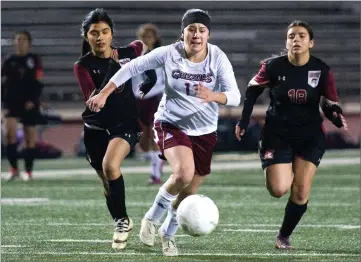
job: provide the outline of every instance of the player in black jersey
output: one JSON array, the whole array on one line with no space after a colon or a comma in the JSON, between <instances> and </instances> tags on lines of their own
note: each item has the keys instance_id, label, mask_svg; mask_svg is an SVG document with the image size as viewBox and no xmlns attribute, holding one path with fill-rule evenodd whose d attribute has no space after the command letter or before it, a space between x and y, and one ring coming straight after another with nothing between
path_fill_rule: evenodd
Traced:
<instances>
[{"instance_id":1,"label":"player in black jersey","mask_svg":"<svg viewBox=\"0 0 361 262\"><path fill-rule=\"evenodd\" d=\"M106 202L110 213L114 221L115 230L112 245L113 249L124 249L127 243L128 233L133 228L133 223L126 212L124 180L120 170L120 166L125 158L138 141L140 129L138 123L138 113L135 98L131 86L131 81L127 81L122 88L112 93L102 111L98 113L93 112L86 107L82 115L84 123L84 141L87 153L87 158L90 164L96 171L104 184ZM100 91L118 69L132 59L145 53L147 47L140 41L134 41L125 47L115 48L111 46L114 31L113 22L103 9L95 9L86 16L82 24L83 48L82 57L74 64L74 73L86 101L93 95ZM151 72L152 77L151 81L147 81L148 85L141 87L149 90L156 81L156 74Z\"/></svg>"},{"instance_id":2,"label":"player in black jersey","mask_svg":"<svg viewBox=\"0 0 361 262\"><path fill-rule=\"evenodd\" d=\"M286 43L287 55L273 57L261 62L261 68L256 76L248 84L242 115L236 126L235 135L239 141L246 130L256 100L266 87L270 90L270 105L266 114L265 124L262 132L259 144L259 152L265 175L267 189L273 197L279 198L285 194L291 189L290 197L286 206L283 223L276 239L276 248L283 249L292 249L289 238L294 229L306 211L311 189L312 182L316 169L322 158L326 148L323 121L319 111L319 105L322 96L321 106L326 117L336 126L346 133L349 133L346 121L342 114L342 110L338 103L338 98L333 75L328 65L321 60L311 55L310 50L314 44L312 27L306 22L298 20L289 25L286 32Z\"/></svg>"},{"instance_id":3,"label":"player in black jersey","mask_svg":"<svg viewBox=\"0 0 361 262\"><path fill-rule=\"evenodd\" d=\"M7 143L7 157L10 163L11 168L9 181L14 179L20 177L20 173L17 160L18 158L16 132L18 121L22 122L24 131L25 140L24 160L26 174L21 173L21 178L26 181L32 178L33 165L34 161L34 153L36 142L36 131L35 127L41 117L39 109L40 105L40 96L43 89L43 85L40 81L43 75L43 69L41 60L39 55L30 52L31 42L32 39L30 33L26 31L20 31L15 34L14 39L14 43L16 52L6 57L2 65L1 73L2 81L1 95L2 105L4 109Z\"/></svg>"}]
</instances>

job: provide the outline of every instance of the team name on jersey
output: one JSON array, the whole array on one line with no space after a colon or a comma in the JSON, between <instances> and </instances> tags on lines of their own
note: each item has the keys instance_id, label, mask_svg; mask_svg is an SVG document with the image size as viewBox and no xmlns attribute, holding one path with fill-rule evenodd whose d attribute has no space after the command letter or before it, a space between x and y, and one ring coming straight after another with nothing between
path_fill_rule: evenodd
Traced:
<instances>
[{"instance_id":1,"label":"team name on jersey","mask_svg":"<svg viewBox=\"0 0 361 262\"><path fill-rule=\"evenodd\" d=\"M211 73L203 74L194 74L182 72L182 71L177 69L172 71L172 77L175 79L183 79L193 81L198 81L202 82L211 83L212 81L212 75Z\"/></svg>"}]
</instances>

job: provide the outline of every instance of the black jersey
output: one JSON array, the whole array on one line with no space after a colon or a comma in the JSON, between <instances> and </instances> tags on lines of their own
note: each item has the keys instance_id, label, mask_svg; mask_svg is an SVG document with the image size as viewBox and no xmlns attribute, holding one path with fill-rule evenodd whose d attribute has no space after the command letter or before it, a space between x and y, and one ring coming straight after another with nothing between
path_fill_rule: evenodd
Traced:
<instances>
[{"instance_id":1,"label":"black jersey","mask_svg":"<svg viewBox=\"0 0 361 262\"><path fill-rule=\"evenodd\" d=\"M302 66L295 66L289 62L287 55L268 59L261 63L261 68L258 73L249 83L249 87L254 88L269 88L270 100L270 104L266 114L265 124L269 127L281 131L288 131L296 133L307 133L321 126L323 119L321 116L319 108L321 95L330 101L338 103L338 97L333 76L328 65L318 58L311 56L308 62ZM242 118L247 119L252 111L246 108L248 106L245 100L245 107L243 113Z\"/></svg>"},{"instance_id":2,"label":"black jersey","mask_svg":"<svg viewBox=\"0 0 361 262\"><path fill-rule=\"evenodd\" d=\"M20 56L15 54L8 56L3 62L1 71L2 83L2 101L4 104L5 108L19 107L23 107L26 101L32 101L37 107L40 103L39 99L44 85L40 81L43 75L43 69L40 57L37 54L29 53L24 56Z\"/></svg>"},{"instance_id":3,"label":"black jersey","mask_svg":"<svg viewBox=\"0 0 361 262\"><path fill-rule=\"evenodd\" d=\"M91 52L80 58L74 65L74 73L80 86L82 92L86 101L91 96L99 92L108 82L113 75L121 68L120 64L125 64L143 53L143 44L139 41L133 41L129 46L117 48L119 59L119 64L110 58L100 58L96 56ZM98 112L92 112L87 106L82 115L84 122L90 125L106 129L118 126L124 123L131 122L138 118L138 111L136 105L136 100L132 90L132 83L130 78L122 87L116 89L112 94L110 94L103 108Z\"/></svg>"}]
</instances>

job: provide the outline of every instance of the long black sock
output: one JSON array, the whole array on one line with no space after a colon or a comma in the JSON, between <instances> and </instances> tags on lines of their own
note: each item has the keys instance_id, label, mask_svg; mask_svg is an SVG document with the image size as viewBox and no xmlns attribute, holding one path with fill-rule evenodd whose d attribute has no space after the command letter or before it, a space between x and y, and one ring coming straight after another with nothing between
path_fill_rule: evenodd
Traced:
<instances>
[{"instance_id":1,"label":"long black sock","mask_svg":"<svg viewBox=\"0 0 361 262\"><path fill-rule=\"evenodd\" d=\"M13 169L18 169L18 163L17 159L18 159L17 145L16 143L14 144L8 144L7 147L6 151L8 160L10 164Z\"/></svg>"},{"instance_id":2,"label":"long black sock","mask_svg":"<svg viewBox=\"0 0 361 262\"><path fill-rule=\"evenodd\" d=\"M114 214L115 219L119 219L127 216L125 201L125 189L123 176L121 175L118 179L112 180L108 180L109 184L110 198L113 204L114 210L113 214Z\"/></svg>"},{"instance_id":3,"label":"long black sock","mask_svg":"<svg viewBox=\"0 0 361 262\"><path fill-rule=\"evenodd\" d=\"M33 170L33 166L35 155L35 148L26 148L24 149L24 153L25 171L28 172L32 172Z\"/></svg>"},{"instance_id":4,"label":"long black sock","mask_svg":"<svg viewBox=\"0 0 361 262\"><path fill-rule=\"evenodd\" d=\"M114 221L115 217L114 212L113 202L110 197L110 195L109 197L105 191L104 194L104 195L106 199L106 204L108 208L109 212L111 215Z\"/></svg>"},{"instance_id":5,"label":"long black sock","mask_svg":"<svg viewBox=\"0 0 361 262\"><path fill-rule=\"evenodd\" d=\"M290 198L286 206L285 211L284 219L280 230L280 235L283 237L288 237L290 236L302 217L305 212L306 212L307 208L307 203L302 205L295 204Z\"/></svg>"}]
</instances>

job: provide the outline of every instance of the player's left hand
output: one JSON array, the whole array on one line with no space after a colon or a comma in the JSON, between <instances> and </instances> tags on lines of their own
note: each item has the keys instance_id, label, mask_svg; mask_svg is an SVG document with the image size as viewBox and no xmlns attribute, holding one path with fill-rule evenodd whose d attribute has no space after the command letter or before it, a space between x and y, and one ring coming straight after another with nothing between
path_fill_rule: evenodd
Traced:
<instances>
[{"instance_id":1,"label":"player's left hand","mask_svg":"<svg viewBox=\"0 0 361 262\"><path fill-rule=\"evenodd\" d=\"M108 96L104 93L100 92L100 93L92 97L90 97L86 103L86 104L90 110L94 112L98 112L104 107L107 97Z\"/></svg>"},{"instance_id":2,"label":"player's left hand","mask_svg":"<svg viewBox=\"0 0 361 262\"><path fill-rule=\"evenodd\" d=\"M214 101L213 96L213 91L212 91L206 87L205 87L201 82L196 85L193 86L196 98L197 97L203 99L203 102L210 102Z\"/></svg>"},{"instance_id":3,"label":"player's left hand","mask_svg":"<svg viewBox=\"0 0 361 262\"><path fill-rule=\"evenodd\" d=\"M348 127L347 121L346 120L342 114L338 114L338 118L339 116L341 120L343 125L340 129L341 133L344 138L346 142L354 144L358 142L353 136L351 132ZM334 115L336 114L335 112Z\"/></svg>"},{"instance_id":4,"label":"player's left hand","mask_svg":"<svg viewBox=\"0 0 361 262\"><path fill-rule=\"evenodd\" d=\"M26 111L33 109L35 106L33 102L29 101L27 101L24 106L25 110L28 110Z\"/></svg>"}]
</instances>

